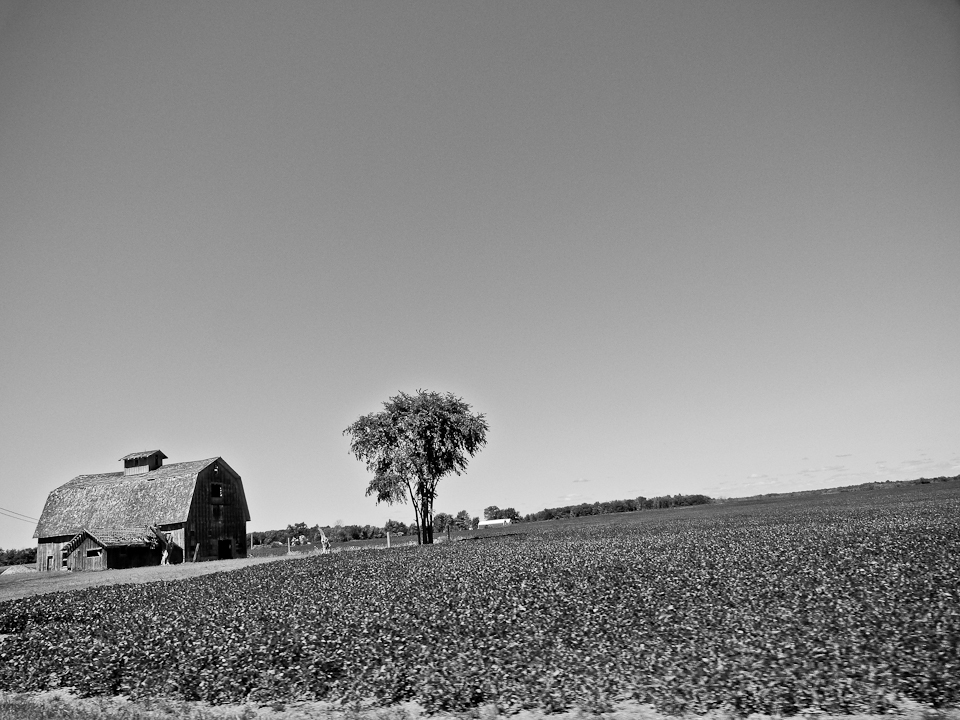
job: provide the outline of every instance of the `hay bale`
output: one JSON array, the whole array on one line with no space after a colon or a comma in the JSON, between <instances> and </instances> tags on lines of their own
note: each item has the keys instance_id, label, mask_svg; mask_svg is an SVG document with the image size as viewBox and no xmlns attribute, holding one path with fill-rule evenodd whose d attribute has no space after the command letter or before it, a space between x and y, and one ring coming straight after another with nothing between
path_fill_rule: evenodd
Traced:
<instances>
[{"instance_id":1,"label":"hay bale","mask_svg":"<svg viewBox=\"0 0 960 720\"><path fill-rule=\"evenodd\" d=\"M36 567L25 565L15 565L17 566L12 566L0 571L4 575L10 575L26 573L32 573L37 572Z\"/></svg>"}]
</instances>

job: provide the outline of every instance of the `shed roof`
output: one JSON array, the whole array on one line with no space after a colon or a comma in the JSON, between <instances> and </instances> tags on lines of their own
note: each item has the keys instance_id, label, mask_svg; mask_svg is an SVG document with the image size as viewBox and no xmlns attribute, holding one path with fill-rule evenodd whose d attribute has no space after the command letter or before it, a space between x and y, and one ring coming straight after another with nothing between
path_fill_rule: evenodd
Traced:
<instances>
[{"instance_id":1,"label":"shed roof","mask_svg":"<svg viewBox=\"0 0 960 720\"><path fill-rule=\"evenodd\" d=\"M121 472L78 476L50 493L33 537L39 538L75 534L86 528L144 528L162 524L185 522L188 517L199 473L208 466L217 461L226 466L220 457L167 465L150 472L134 475L125 475ZM249 520L249 513L241 492L244 514Z\"/></svg>"},{"instance_id":2,"label":"shed roof","mask_svg":"<svg viewBox=\"0 0 960 720\"><path fill-rule=\"evenodd\" d=\"M159 542L158 538L151 528L119 528L117 529L91 529L86 532L100 544L105 547L133 546L156 547Z\"/></svg>"},{"instance_id":3,"label":"shed roof","mask_svg":"<svg viewBox=\"0 0 960 720\"><path fill-rule=\"evenodd\" d=\"M121 547L142 547L155 548L160 545L160 538L153 528L144 527L140 528L86 529L81 531L67 543L63 545L63 552L69 554L82 544L85 537L89 537L102 547L106 548Z\"/></svg>"}]
</instances>

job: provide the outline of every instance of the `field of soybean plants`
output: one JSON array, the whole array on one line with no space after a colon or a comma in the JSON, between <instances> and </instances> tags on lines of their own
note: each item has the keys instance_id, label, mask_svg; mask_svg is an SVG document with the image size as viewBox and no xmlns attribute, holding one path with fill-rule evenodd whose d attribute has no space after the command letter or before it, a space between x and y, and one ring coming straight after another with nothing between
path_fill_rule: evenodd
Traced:
<instances>
[{"instance_id":1,"label":"field of soybean plants","mask_svg":"<svg viewBox=\"0 0 960 720\"><path fill-rule=\"evenodd\" d=\"M941 708L960 705L960 490L956 482L748 504L742 503L513 526L502 533L423 547L365 550L271 563L179 581L100 587L0 603L0 689L19 692L70 686L81 694L176 698L221 703L317 700L387 706L414 700L431 712L465 712L493 705L503 714L524 709L606 711L623 700L652 705L663 713L795 714L817 710L833 714L882 713L905 701Z\"/></svg>"}]
</instances>

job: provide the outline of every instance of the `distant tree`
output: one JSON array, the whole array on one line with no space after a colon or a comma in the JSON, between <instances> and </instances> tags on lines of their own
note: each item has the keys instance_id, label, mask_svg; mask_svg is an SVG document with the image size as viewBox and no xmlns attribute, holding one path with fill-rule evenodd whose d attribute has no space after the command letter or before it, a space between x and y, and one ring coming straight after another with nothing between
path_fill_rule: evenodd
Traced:
<instances>
[{"instance_id":1,"label":"distant tree","mask_svg":"<svg viewBox=\"0 0 960 720\"><path fill-rule=\"evenodd\" d=\"M469 514L466 510L460 510L454 518L454 525L461 530L469 529L471 525L471 518Z\"/></svg>"},{"instance_id":2,"label":"distant tree","mask_svg":"<svg viewBox=\"0 0 960 720\"><path fill-rule=\"evenodd\" d=\"M388 520L385 525L384 530L386 532L397 535L405 535L408 531L407 525L399 521Z\"/></svg>"},{"instance_id":3,"label":"distant tree","mask_svg":"<svg viewBox=\"0 0 960 720\"><path fill-rule=\"evenodd\" d=\"M434 533L443 533L453 526L453 517L447 513L439 512L434 515L433 521Z\"/></svg>"},{"instance_id":4,"label":"distant tree","mask_svg":"<svg viewBox=\"0 0 960 720\"><path fill-rule=\"evenodd\" d=\"M382 528L368 524L361 527L361 533L362 539L373 539L385 537L385 532Z\"/></svg>"},{"instance_id":5,"label":"distant tree","mask_svg":"<svg viewBox=\"0 0 960 720\"><path fill-rule=\"evenodd\" d=\"M305 522L299 522L292 525L288 525L285 531L286 538L295 543L298 543L300 538L308 536L309 529Z\"/></svg>"},{"instance_id":6,"label":"distant tree","mask_svg":"<svg viewBox=\"0 0 960 720\"><path fill-rule=\"evenodd\" d=\"M384 403L384 411L363 416L345 429L344 434L350 437L350 451L374 474L365 494L376 496L377 503L405 502L408 497L414 508L419 542L424 545L433 543L433 506L440 479L451 472L460 475L466 468L468 460L485 445L489 428L483 414L471 414L469 404L454 395L418 390L414 396L401 392Z\"/></svg>"},{"instance_id":7,"label":"distant tree","mask_svg":"<svg viewBox=\"0 0 960 720\"><path fill-rule=\"evenodd\" d=\"M505 508L501 509L496 506L490 506L484 510L484 519L488 520L509 519L514 522L519 522L524 518L513 508Z\"/></svg>"},{"instance_id":8,"label":"distant tree","mask_svg":"<svg viewBox=\"0 0 960 720\"><path fill-rule=\"evenodd\" d=\"M342 533L346 541L348 541L364 539L363 530L361 526L355 525L346 525L342 527Z\"/></svg>"},{"instance_id":9,"label":"distant tree","mask_svg":"<svg viewBox=\"0 0 960 720\"><path fill-rule=\"evenodd\" d=\"M571 509L571 516L576 517L588 516L593 514L593 505L586 503L582 503L582 504L575 506Z\"/></svg>"},{"instance_id":10,"label":"distant tree","mask_svg":"<svg viewBox=\"0 0 960 720\"><path fill-rule=\"evenodd\" d=\"M477 530L480 521L479 517L473 517L471 521L471 529Z\"/></svg>"}]
</instances>

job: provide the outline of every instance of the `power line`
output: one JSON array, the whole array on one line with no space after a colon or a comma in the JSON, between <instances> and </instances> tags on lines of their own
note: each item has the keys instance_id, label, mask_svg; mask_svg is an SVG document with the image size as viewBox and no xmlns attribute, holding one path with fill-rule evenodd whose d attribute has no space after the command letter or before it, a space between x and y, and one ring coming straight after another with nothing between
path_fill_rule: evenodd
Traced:
<instances>
[{"instance_id":1,"label":"power line","mask_svg":"<svg viewBox=\"0 0 960 720\"><path fill-rule=\"evenodd\" d=\"M0 517L3 517L20 521L31 525L35 524L34 521L28 520L12 515L6 513L0 512Z\"/></svg>"},{"instance_id":2,"label":"power line","mask_svg":"<svg viewBox=\"0 0 960 720\"><path fill-rule=\"evenodd\" d=\"M22 513L5 508L0 507L0 511L2 511L13 514L13 515L17 515L30 520L38 521L38 518L33 517Z\"/></svg>"},{"instance_id":3,"label":"power line","mask_svg":"<svg viewBox=\"0 0 960 720\"><path fill-rule=\"evenodd\" d=\"M4 508L0 508L0 515L16 520L20 520L22 522L31 523L38 522L38 519L8 510Z\"/></svg>"}]
</instances>

